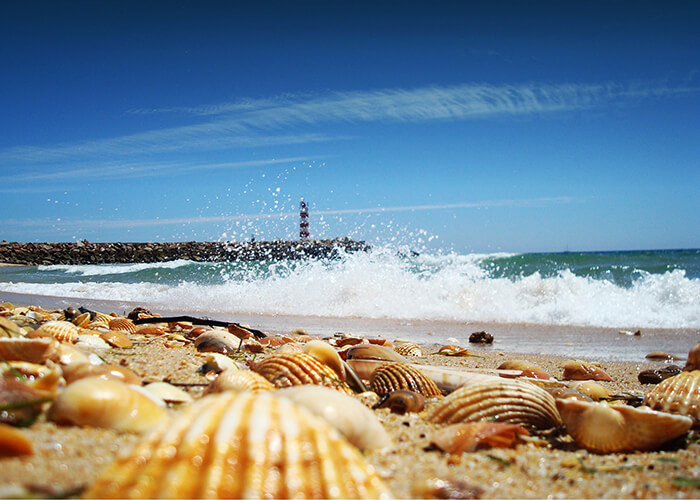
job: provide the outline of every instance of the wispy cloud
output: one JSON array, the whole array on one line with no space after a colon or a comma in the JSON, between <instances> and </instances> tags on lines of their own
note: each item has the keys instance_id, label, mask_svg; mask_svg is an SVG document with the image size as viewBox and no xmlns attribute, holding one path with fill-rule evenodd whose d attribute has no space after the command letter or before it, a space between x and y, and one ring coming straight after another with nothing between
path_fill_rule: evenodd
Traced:
<instances>
[{"instance_id":1,"label":"wispy cloud","mask_svg":"<svg viewBox=\"0 0 700 500\"><path fill-rule=\"evenodd\" d=\"M666 97L686 93L698 93L698 87L670 87L664 84L532 84L510 85L470 84L451 86L435 86L412 89L395 88L365 91L331 92L321 95L285 95L195 107L130 110L136 114L167 113L182 113L196 116L197 123L111 138L45 147L19 146L0 151L0 162L40 162L81 159L107 156L121 158L139 154L240 148L318 142L348 138L318 133L312 128L335 123L355 124L373 122L395 123L479 119L508 116L540 115L590 109L649 98ZM313 129L300 132L304 126Z\"/></svg>"}]
</instances>

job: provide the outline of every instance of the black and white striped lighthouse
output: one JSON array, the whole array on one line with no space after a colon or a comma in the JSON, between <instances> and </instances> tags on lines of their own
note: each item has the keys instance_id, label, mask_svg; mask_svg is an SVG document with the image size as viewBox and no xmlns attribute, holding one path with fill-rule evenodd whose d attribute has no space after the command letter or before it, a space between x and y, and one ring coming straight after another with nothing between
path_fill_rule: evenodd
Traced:
<instances>
[{"instance_id":1,"label":"black and white striped lighthouse","mask_svg":"<svg viewBox=\"0 0 700 500\"><path fill-rule=\"evenodd\" d=\"M300 204L300 239L304 240L308 239L310 234L309 231L309 215L308 206L305 200L302 197Z\"/></svg>"}]
</instances>

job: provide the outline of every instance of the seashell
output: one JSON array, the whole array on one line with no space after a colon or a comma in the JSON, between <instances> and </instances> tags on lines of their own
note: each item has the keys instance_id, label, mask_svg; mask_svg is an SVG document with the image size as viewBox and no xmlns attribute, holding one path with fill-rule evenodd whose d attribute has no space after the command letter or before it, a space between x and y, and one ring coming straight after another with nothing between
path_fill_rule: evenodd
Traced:
<instances>
[{"instance_id":1,"label":"seashell","mask_svg":"<svg viewBox=\"0 0 700 500\"><path fill-rule=\"evenodd\" d=\"M423 411L426 398L421 394L413 391L403 390L398 390L386 393L371 407L374 409L389 409L391 413L402 415L406 413L418 413Z\"/></svg>"},{"instance_id":2,"label":"seashell","mask_svg":"<svg viewBox=\"0 0 700 500\"><path fill-rule=\"evenodd\" d=\"M686 364L684 368L684 371L700 370L700 343L696 343L689 351Z\"/></svg>"},{"instance_id":3,"label":"seashell","mask_svg":"<svg viewBox=\"0 0 700 500\"><path fill-rule=\"evenodd\" d=\"M211 372L218 374L225 370L230 369L234 370L239 368L231 358L219 353L206 353L206 361L198 370L199 374L205 375Z\"/></svg>"},{"instance_id":4,"label":"seashell","mask_svg":"<svg viewBox=\"0 0 700 500\"><path fill-rule=\"evenodd\" d=\"M109 321L108 326L110 330L114 330L123 331L129 333L136 333L137 330L136 327L132 321L126 318L117 318Z\"/></svg>"},{"instance_id":5,"label":"seashell","mask_svg":"<svg viewBox=\"0 0 700 500\"><path fill-rule=\"evenodd\" d=\"M595 381L588 380L586 381L581 381L572 383L571 388L589 397L594 401L599 401L603 399L611 397L611 394L609 390Z\"/></svg>"},{"instance_id":6,"label":"seashell","mask_svg":"<svg viewBox=\"0 0 700 500\"><path fill-rule=\"evenodd\" d=\"M423 353L421 347L414 343L404 343L395 347L394 350L398 353L404 356L411 356L422 357Z\"/></svg>"},{"instance_id":7,"label":"seashell","mask_svg":"<svg viewBox=\"0 0 700 500\"><path fill-rule=\"evenodd\" d=\"M513 446L521 436L529 436L528 431L518 424L483 422L465 423L452 424L433 433L430 438L430 442L445 453L456 454L467 452L472 452L481 447L496 447L507 448Z\"/></svg>"},{"instance_id":8,"label":"seashell","mask_svg":"<svg viewBox=\"0 0 700 500\"><path fill-rule=\"evenodd\" d=\"M571 360L564 364L564 369L563 378L567 380L587 380L608 381L612 381L612 378L604 371L600 367L578 360Z\"/></svg>"},{"instance_id":9,"label":"seashell","mask_svg":"<svg viewBox=\"0 0 700 500\"><path fill-rule=\"evenodd\" d=\"M352 346L360 344L364 342L364 339L357 337L346 337L344 338L340 338L335 340L335 346L340 347Z\"/></svg>"},{"instance_id":10,"label":"seashell","mask_svg":"<svg viewBox=\"0 0 700 500\"><path fill-rule=\"evenodd\" d=\"M381 338L368 338L366 339L370 344L374 344L387 347L392 348L394 347L393 343L390 340Z\"/></svg>"},{"instance_id":11,"label":"seashell","mask_svg":"<svg viewBox=\"0 0 700 500\"><path fill-rule=\"evenodd\" d=\"M347 360L352 360L367 359L406 363L408 360L404 357L392 349L386 347L373 344L359 344L347 350Z\"/></svg>"},{"instance_id":12,"label":"seashell","mask_svg":"<svg viewBox=\"0 0 700 500\"><path fill-rule=\"evenodd\" d=\"M682 359L668 352L659 351L655 351L646 355L645 358L652 361L676 361Z\"/></svg>"},{"instance_id":13,"label":"seashell","mask_svg":"<svg viewBox=\"0 0 700 500\"><path fill-rule=\"evenodd\" d=\"M40 364L23 361L6 361L0 364L0 375L3 377L8 377L12 378L17 377L18 374L31 381L48 375L53 369L44 364Z\"/></svg>"},{"instance_id":14,"label":"seashell","mask_svg":"<svg viewBox=\"0 0 700 500\"><path fill-rule=\"evenodd\" d=\"M106 341L102 339L100 335L88 334L81 334L78 338L76 345L81 347L93 349L109 349L110 345Z\"/></svg>"},{"instance_id":15,"label":"seashell","mask_svg":"<svg viewBox=\"0 0 700 500\"><path fill-rule=\"evenodd\" d=\"M183 404L190 403L194 400L187 392L171 384L164 382L152 382L145 386L144 390L166 403Z\"/></svg>"},{"instance_id":16,"label":"seashell","mask_svg":"<svg viewBox=\"0 0 700 500\"><path fill-rule=\"evenodd\" d=\"M140 328L136 330L136 333L140 335L155 335L159 336L165 334L165 332L163 329L156 326L148 325L150 326L145 326Z\"/></svg>"},{"instance_id":17,"label":"seashell","mask_svg":"<svg viewBox=\"0 0 700 500\"><path fill-rule=\"evenodd\" d=\"M564 399L571 398L576 399L582 401L593 401L590 397L574 389L567 387L552 387L548 388L543 388L556 399Z\"/></svg>"},{"instance_id":18,"label":"seashell","mask_svg":"<svg viewBox=\"0 0 700 500\"><path fill-rule=\"evenodd\" d=\"M60 425L86 425L123 431L141 433L149 430L161 422L169 418L165 407L160 405L151 397L134 386L113 380L106 380L96 377L87 377L79 380L69 385L61 392L48 412L48 418Z\"/></svg>"},{"instance_id":19,"label":"seashell","mask_svg":"<svg viewBox=\"0 0 700 500\"><path fill-rule=\"evenodd\" d=\"M292 343L287 343L278 347L278 348L273 351L276 353L286 353L303 352L303 348L301 343L295 342L290 342Z\"/></svg>"},{"instance_id":20,"label":"seashell","mask_svg":"<svg viewBox=\"0 0 700 500\"><path fill-rule=\"evenodd\" d=\"M610 405L605 402L585 402L572 399L555 401L568 432L574 439L578 445L590 451L607 453L656 450L665 443L686 433L692 427L692 418L654 411L646 407L635 408L625 405Z\"/></svg>"},{"instance_id":21,"label":"seashell","mask_svg":"<svg viewBox=\"0 0 700 500\"><path fill-rule=\"evenodd\" d=\"M457 479L448 479L430 478L430 479L413 482L411 498L438 499L468 499L481 498L485 491L482 487L470 484L464 481Z\"/></svg>"},{"instance_id":22,"label":"seashell","mask_svg":"<svg viewBox=\"0 0 700 500\"><path fill-rule=\"evenodd\" d=\"M19 325L18 325L13 321L4 317L0 317L0 334L4 337L14 337L22 335L22 331Z\"/></svg>"},{"instance_id":23,"label":"seashell","mask_svg":"<svg viewBox=\"0 0 700 500\"><path fill-rule=\"evenodd\" d=\"M128 313L127 318L131 320L142 319L140 318L160 317L160 314L154 314L147 309L139 306L140 307L135 307L132 311Z\"/></svg>"},{"instance_id":24,"label":"seashell","mask_svg":"<svg viewBox=\"0 0 700 500\"><path fill-rule=\"evenodd\" d=\"M417 369L405 363L388 363L377 368L372 374L370 378L370 385L372 390L381 396L385 393L400 390L407 390L417 392L427 397L442 396L442 393L435 383L431 379L424 375Z\"/></svg>"},{"instance_id":25,"label":"seashell","mask_svg":"<svg viewBox=\"0 0 700 500\"><path fill-rule=\"evenodd\" d=\"M448 356L474 357L479 357L471 352L467 349L459 346L450 344L442 347L438 350L436 354Z\"/></svg>"},{"instance_id":26,"label":"seashell","mask_svg":"<svg viewBox=\"0 0 700 500\"><path fill-rule=\"evenodd\" d=\"M91 377L98 377L102 379L114 380L128 384L139 386L142 384L142 379L132 371L127 368L118 365L102 364L95 365L87 362L82 363L76 363L68 365L63 368L63 376L67 383L70 384L81 379Z\"/></svg>"},{"instance_id":27,"label":"seashell","mask_svg":"<svg viewBox=\"0 0 700 500\"><path fill-rule=\"evenodd\" d=\"M7 424L0 423L0 457L23 456L33 454L33 448L32 443L27 436L25 432Z\"/></svg>"},{"instance_id":28,"label":"seashell","mask_svg":"<svg viewBox=\"0 0 700 500\"><path fill-rule=\"evenodd\" d=\"M560 425L561 419L557 411L554 398L543 389L531 383L515 379L499 379L480 382L460 388L429 409L425 417L428 422L443 423L477 422L485 420L519 424L537 429L547 429Z\"/></svg>"},{"instance_id":29,"label":"seashell","mask_svg":"<svg viewBox=\"0 0 700 500\"><path fill-rule=\"evenodd\" d=\"M108 321L98 320L94 320L87 324L88 325L84 328L95 330L109 330L109 323Z\"/></svg>"},{"instance_id":30,"label":"seashell","mask_svg":"<svg viewBox=\"0 0 700 500\"><path fill-rule=\"evenodd\" d=\"M320 417L336 429L352 444L361 450L377 450L390 446L392 441L387 432L373 412L360 402L349 396L338 391L321 386L311 385L284 388L276 392L274 396L286 398L303 407L315 415Z\"/></svg>"},{"instance_id":31,"label":"seashell","mask_svg":"<svg viewBox=\"0 0 700 500\"><path fill-rule=\"evenodd\" d=\"M337 352L330 344L319 340L312 340L305 344L302 351L311 355L332 369L337 375L339 379L344 381L346 379L345 366Z\"/></svg>"},{"instance_id":32,"label":"seashell","mask_svg":"<svg viewBox=\"0 0 700 500\"><path fill-rule=\"evenodd\" d=\"M9 361L23 361L40 364L58 355L58 348L60 344L56 339L43 337L33 338L14 337L12 338L0 338L0 360Z\"/></svg>"},{"instance_id":33,"label":"seashell","mask_svg":"<svg viewBox=\"0 0 700 500\"><path fill-rule=\"evenodd\" d=\"M535 364L522 360L507 360L500 365L497 369L504 370L517 370L523 372L520 376L533 378L547 380L551 378L542 368Z\"/></svg>"},{"instance_id":34,"label":"seashell","mask_svg":"<svg viewBox=\"0 0 700 500\"><path fill-rule=\"evenodd\" d=\"M241 344L241 339L239 339L233 335L223 330L210 330L210 331L200 334L196 339L194 343L196 349L200 352L213 352L223 354L232 354L238 352L238 349Z\"/></svg>"},{"instance_id":35,"label":"seashell","mask_svg":"<svg viewBox=\"0 0 700 500\"><path fill-rule=\"evenodd\" d=\"M13 425L22 426L30 425L41 413L43 404L51 399L50 395L36 389L14 378L4 377L0 379L0 422Z\"/></svg>"},{"instance_id":36,"label":"seashell","mask_svg":"<svg viewBox=\"0 0 700 500\"><path fill-rule=\"evenodd\" d=\"M307 384L322 385L343 391L351 394L352 390L343 382L333 370L310 355L305 353L283 353L271 355L253 366L253 370L261 375L278 388Z\"/></svg>"},{"instance_id":37,"label":"seashell","mask_svg":"<svg viewBox=\"0 0 700 500\"><path fill-rule=\"evenodd\" d=\"M696 427L700 422L700 370L695 370L688 372L684 372L660 382L652 391L646 394L643 404L655 410L686 416L692 418Z\"/></svg>"},{"instance_id":38,"label":"seashell","mask_svg":"<svg viewBox=\"0 0 700 500\"><path fill-rule=\"evenodd\" d=\"M92 318L93 322L98 322L106 324L108 328L110 321L114 320L114 316L108 315L98 312L96 312Z\"/></svg>"},{"instance_id":39,"label":"seashell","mask_svg":"<svg viewBox=\"0 0 700 500\"><path fill-rule=\"evenodd\" d=\"M225 393L206 396L194 404L186 406L173 420L156 428L127 454L122 454L105 470L85 493L86 498L240 498L245 497L264 498L388 498L388 491L371 466L367 464L358 451L324 421L286 399L263 394L241 393Z\"/></svg>"},{"instance_id":40,"label":"seashell","mask_svg":"<svg viewBox=\"0 0 700 500\"><path fill-rule=\"evenodd\" d=\"M110 331L101 333L99 337L109 344L114 347L123 348L131 347L133 345L129 337L125 334L123 330L110 330Z\"/></svg>"},{"instance_id":41,"label":"seashell","mask_svg":"<svg viewBox=\"0 0 700 500\"><path fill-rule=\"evenodd\" d=\"M225 370L208 386L208 393L218 393L228 391L242 392L245 391L255 392L266 391L271 391L275 389L274 385L260 374L250 370L240 370L235 368Z\"/></svg>"},{"instance_id":42,"label":"seashell","mask_svg":"<svg viewBox=\"0 0 700 500\"><path fill-rule=\"evenodd\" d=\"M197 337L203 333L213 330L211 328L203 326L198 326L200 327L195 327L191 329L188 333L189 338L190 337Z\"/></svg>"},{"instance_id":43,"label":"seashell","mask_svg":"<svg viewBox=\"0 0 700 500\"><path fill-rule=\"evenodd\" d=\"M670 377L677 375L682 371L681 368L675 365L669 365L662 368L645 370L638 374L638 379L641 384L657 384Z\"/></svg>"},{"instance_id":44,"label":"seashell","mask_svg":"<svg viewBox=\"0 0 700 500\"><path fill-rule=\"evenodd\" d=\"M77 315L71 320L72 323L78 327L81 328L87 327L91 320L91 317L89 312L85 312Z\"/></svg>"},{"instance_id":45,"label":"seashell","mask_svg":"<svg viewBox=\"0 0 700 500\"><path fill-rule=\"evenodd\" d=\"M66 342L73 343L77 342L79 333L78 327L71 323L66 321L49 321L40 326L37 330L26 335L31 338L46 336L52 337L61 342Z\"/></svg>"}]
</instances>

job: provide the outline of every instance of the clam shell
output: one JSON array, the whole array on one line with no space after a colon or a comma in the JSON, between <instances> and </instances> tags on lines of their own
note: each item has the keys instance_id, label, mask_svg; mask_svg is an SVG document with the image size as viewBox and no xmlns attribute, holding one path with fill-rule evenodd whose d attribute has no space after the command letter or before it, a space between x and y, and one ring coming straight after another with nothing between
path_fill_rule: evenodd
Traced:
<instances>
[{"instance_id":1,"label":"clam shell","mask_svg":"<svg viewBox=\"0 0 700 500\"><path fill-rule=\"evenodd\" d=\"M421 347L414 343L403 343L393 348L398 353L404 356L409 356L422 357L423 353Z\"/></svg>"},{"instance_id":2,"label":"clam shell","mask_svg":"<svg viewBox=\"0 0 700 500\"><path fill-rule=\"evenodd\" d=\"M303 352L310 354L329 367L336 373L340 380L346 380L345 367L343 362L335 349L328 343L318 340L312 340L305 344L303 348Z\"/></svg>"},{"instance_id":3,"label":"clam shell","mask_svg":"<svg viewBox=\"0 0 700 500\"><path fill-rule=\"evenodd\" d=\"M644 404L655 410L681 415L687 416L693 419L696 426L700 423L700 370L694 370L689 372L683 372L664 380L657 385L651 392L647 393L644 399Z\"/></svg>"},{"instance_id":4,"label":"clam shell","mask_svg":"<svg viewBox=\"0 0 700 500\"><path fill-rule=\"evenodd\" d=\"M605 402L587 402L570 399L556 401L558 408L568 432L574 439L578 445L590 451L605 453L655 450L665 443L686 433L692 427L692 418L655 411L645 407L635 408L624 405L610 405Z\"/></svg>"},{"instance_id":5,"label":"clam shell","mask_svg":"<svg viewBox=\"0 0 700 500\"><path fill-rule=\"evenodd\" d=\"M130 347L133 345L131 341L127 335L126 336L125 330L110 330L110 331L101 333L100 337L109 344L114 347L123 348Z\"/></svg>"},{"instance_id":6,"label":"clam shell","mask_svg":"<svg viewBox=\"0 0 700 500\"><path fill-rule=\"evenodd\" d=\"M86 313L79 314L73 318L71 322L77 326L78 327L87 327L91 320L90 313L88 312L84 312Z\"/></svg>"},{"instance_id":7,"label":"clam shell","mask_svg":"<svg viewBox=\"0 0 700 500\"><path fill-rule=\"evenodd\" d=\"M321 385L346 392L351 394L352 390L338 376L333 370L313 356L303 353L279 353L270 356L253 366L253 370L261 375L278 388L308 384Z\"/></svg>"},{"instance_id":8,"label":"clam shell","mask_svg":"<svg viewBox=\"0 0 700 500\"><path fill-rule=\"evenodd\" d=\"M533 378L547 380L551 378L549 374L545 372L542 368L535 364L522 360L512 359L514 360L507 360L497 367L500 370L515 370L523 372L520 376Z\"/></svg>"},{"instance_id":9,"label":"clam shell","mask_svg":"<svg viewBox=\"0 0 700 500\"><path fill-rule=\"evenodd\" d=\"M232 334L222 330L210 330L199 335L196 339L194 344L196 349L200 352L213 352L223 354L232 354L238 352L238 349L241 344L241 340Z\"/></svg>"},{"instance_id":10,"label":"clam shell","mask_svg":"<svg viewBox=\"0 0 700 500\"><path fill-rule=\"evenodd\" d=\"M67 386L59 395L49 410L48 417L57 424L76 425L84 425L133 432L146 432L169 417L166 409L145 393L133 386L113 380L106 380L96 377L88 377L77 381Z\"/></svg>"},{"instance_id":11,"label":"clam shell","mask_svg":"<svg viewBox=\"0 0 700 500\"><path fill-rule=\"evenodd\" d=\"M386 347L373 344L359 344L348 349L347 354L347 360L355 360L366 359L407 363L407 359L392 349Z\"/></svg>"},{"instance_id":12,"label":"clam shell","mask_svg":"<svg viewBox=\"0 0 700 500\"><path fill-rule=\"evenodd\" d=\"M52 337L61 342L68 342L73 343L77 342L79 334L79 328L72 323L65 321L49 321L40 326L38 329L31 333L28 337L48 336Z\"/></svg>"},{"instance_id":13,"label":"clam shell","mask_svg":"<svg viewBox=\"0 0 700 500\"><path fill-rule=\"evenodd\" d=\"M9 361L24 361L41 364L47 360L58 356L58 352L59 342L52 338L31 338L14 337L10 338L0 338L0 360Z\"/></svg>"},{"instance_id":14,"label":"clam shell","mask_svg":"<svg viewBox=\"0 0 700 500\"><path fill-rule=\"evenodd\" d=\"M226 393L206 396L194 404L186 406L173 420L156 428L127 454L118 457L85 493L86 498L262 498L387 498L388 492L372 467L366 463L358 451L324 421L284 398L278 398L265 394L241 393Z\"/></svg>"},{"instance_id":15,"label":"clam shell","mask_svg":"<svg viewBox=\"0 0 700 500\"><path fill-rule=\"evenodd\" d=\"M165 332L162 328L155 326L144 326L138 329L137 329L136 333L142 335L157 335L159 336L165 334Z\"/></svg>"},{"instance_id":16,"label":"clam shell","mask_svg":"<svg viewBox=\"0 0 700 500\"><path fill-rule=\"evenodd\" d=\"M387 363L377 368L372 374L370 378L370 385L372 390L380 395L399 390L407 390L417 392L427 397L441 396L442 393L435 383L417 369L409 365L402 363Z\"/></svg>"},{"instance_id":17,"label":"clam shell","mask_svg":"<svg viewBox=\"0 0 700 500\"><path fill-rule=\"evenodd\" d=\"M126 318L116 318L108 321L108 326L110 330L116 330L123 331L129 333L136 333L137 330L136 327L132 321Z\"/></svg>"},{"instance_id":18,"label":"clam shell","mask_svg":"<svg viewBox=\"0 0 700 500\"><path fill-rule=\"evenodd\" d=\"M381 409L385 408L389 409L391 413L402 415L406 413L418 413L423 411L426 398L417 392L404 390L399 390L386 393L371 407L374 409Z\"/></svg>"},{"instance_id":19,"label":"clam shell","mask_svg":"<svg viewBox=\"0 0 700 500\"><path fill-rule=\"evenodd\" d=\"M380 449L390 446L392 442L388 434L374 413L354 398L338 391L321 386L313 385L304 385L285 388L276 392L274 396L286 398L305 408L315 415L322 418L341 433L349 442L361 450L371 450Z\"/></svg>"},{"instance_id":20,"label":"clam shell","mask_svg":"<svg viewBox=\"0 0 700 500\"><path fill-rule=\"evenodd\" d=\"M428 422L449 424L463 422L477 422L485 420L519 424L536 429L548 429L560 424L561 420L553 397L543 389L528 382L515 379L498 379L475 383L459 388L428 410L425 418Z\"/></svg>"},{"instance_id":21,"label":"clam shell","mask_svg":"<svg viewBox=\"0 0 700 500\"><path fill-rule=\"evenodd\" d=\"M194 400L187 392L171 384L164 382L154 382L145 386L144 389L161 400L167 403L172 403L179 404L190 403Z\"/></svg>"},{"instance_id":22,"label":"clam shell","mask_svg":"<svg viewBox=\"0 0 700 500\"><path fill-rule=\"evenodd\" d=\"M572 360L565 363L564 367L563 378L566 380L587 380L608 381L612 381L612 378L603 370L595 365L578 360Z\"/></svg>"},{"instance_id":23,"label":"clam shell","mask_svg":"<svg viewBox=\"0 0 700 500\"><path fill-rule=\"evenodd\" d=\"M84 378L93 377L98 377L104 379L109 379L118 381L133 385L141 386L142 379L132 371L127 368L121 366L106 364L100 364L96 365L86 362L82 363L74 363L63 367L63 376L67 383L70 384Z\"/></svg>"},{"instance_id":24,"label":"clam shell","mask_svg":"<svg viewBox=\"0 0 700 500\"><path fill-rule=\"evenodd\" d=\"M700 343L696 343L690 350L688 354L687 361L684 370L687 371L700 370Z\"/></svg>"},{"instance_id":25,"label":"clam shell","mask_svg":"<svg viewBox=\"0 0 700 500\"><path fill-rule=\"evenodd\" d=\"M514 445L520 436L528 436L529 432L518 424L483 422L476 423L464 423L452 424L433 433L430 439L431 443L443 451L449 453L459 453L475 451L480 446L509 448Z\"/></svg>"},{"instance_id":26,"label":"clam shell","mask_svg":"<svg viewBox=\"0 0 700 500\"><path fill-rule=\"evenodd\" d=\"M242 392L243 391L257 392L264 391L271 391L276 388L271 382L256 372L249 370L241 370L235 368L224 370L209 386L208 393L218 393L228 391Z\"/></svg>"},{"instance_id":27,"label":"clam shell","mask_svg":"<svg viewBox=\"0 0 700 500\"><path fill-rule=\"evenodd\" d=\"M589 397L594 401L599 401L604 398L608 398L612 395L609 390L595 381L587 380L585 381L579 381L571 384L571 388Z\"/></svg>"},{"instance_id":28,"label":"clam shell","mask_svg":"<svg viewBox=\"0 0 700 500\"><path fill-rule=\"evenodd\" d=\"M25 432L7 424L0 423L0 457L31 455L33 454L33 448L32 443L27 436Z\"/></svg>"}]
</instances>

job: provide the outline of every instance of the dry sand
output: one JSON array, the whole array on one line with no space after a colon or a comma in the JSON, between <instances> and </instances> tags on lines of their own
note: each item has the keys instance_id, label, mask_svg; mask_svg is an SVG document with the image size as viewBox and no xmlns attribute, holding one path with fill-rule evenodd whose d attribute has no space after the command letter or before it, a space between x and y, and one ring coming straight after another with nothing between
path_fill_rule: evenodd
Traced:
<instances>
[{"instance_id":1,"label":"dry sand","mask_svg":"<svg viewBox=\"0 0 700 500\"><path fill-rule=\"evenodd\" d=\"M538 440L509 449L489 449L453 455L429 449L429 437L435 426L423 421L419 414L393 415L387 410L375 410L396 444L386 450L365 453L366 460L375 467L395 497L408 498L427 496L457 498L479 496L483 498L537 498L554 497L579 498L700 497L700 444L695 433L670 444L663 451L607 454L595 454L578 449L566 438L552 441ZM60 427L42 420L25 431L33 442L35 453L30 457L0 459L0 494L11 496L33 491L40 496L78 495L118 453L128 449L139 439L134 435L93 428ZM183 387L196 398L200 397L208 380L196 373L205 358L189 343L161 337L137 341L133 348L113 348L103 353L105 361L129 367L148 382L165 380ZM453 358L434 354L440 345L424 345L425 357L412 359L418 363L457 366L467 368L495 368L508 358L524 359L537 363L554 377L561 378L563 364L569 357L545 355L504 353L501 349L473 347L480 357ZM636 380L640 370L663 365L641 359L633 362L603 362L602 366L615 381L601 383L617 394L642 395L651 389ZM289 323L287 332L300 326Z\"/></svg>"}]
</instances>

